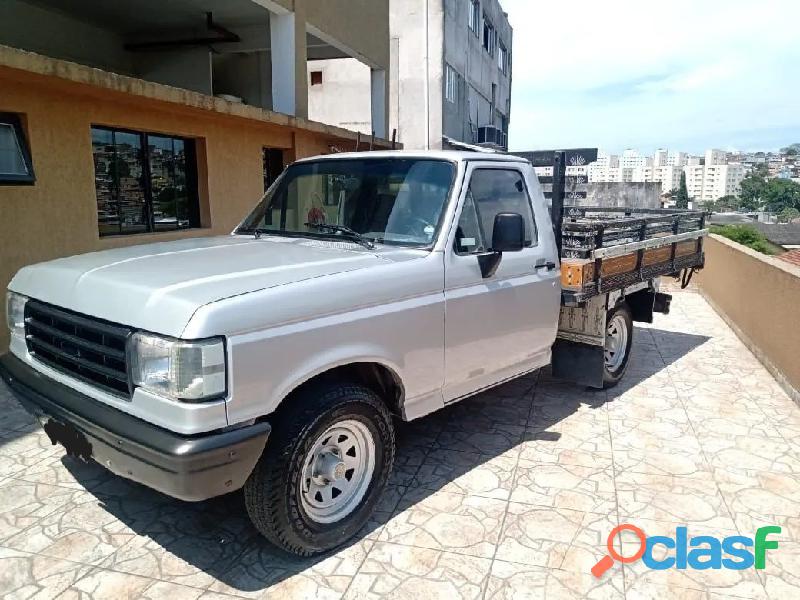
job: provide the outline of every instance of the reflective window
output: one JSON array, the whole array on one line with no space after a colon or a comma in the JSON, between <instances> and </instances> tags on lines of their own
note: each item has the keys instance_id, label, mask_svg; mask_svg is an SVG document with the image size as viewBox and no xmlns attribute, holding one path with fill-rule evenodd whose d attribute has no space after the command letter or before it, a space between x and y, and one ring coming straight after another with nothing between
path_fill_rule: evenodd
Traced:
<instances>
[{"instance_id":1,"label":"reflective window","mask_svg":"<svg viewBox=\"0 0 800 600\"><path fill-rule=\"evenodd\" d=\"M508 69L508 54L507 50L501 42L498 47L498 67L502 73L507 73Z\"/></svg>"},{"instance_id":2,"label":"reflective window","mask_svg":"<svg viewBox=\"0 0 800 600\"><path fill-rule=\"evenodd\" d=\"M447 63L445 66L446 75L445 82L445 94L446 100L452 103L456 103L458 92L458 73Z\"/></svg>"},{"instance_id":3,"label":"reflective window","mask_svg":"<svg viewBox=\"0 0 800 600\"><path fill-rule=\"evenodd\" d=\"M25 184L34 182L33 169L27 144L18 115L10 113L0 113L0 182Z\"/></svg>"},{"instance_id":4,"label":"reflective window","mask_svg":"<svg viewBox=\"0 0 800 600\"><path fill-rule=\"evenodd\" d=\"M92 127L92 139L99 229L100 235L129 234L199 227L199 208L197 199L194 146L193 141L175 137L97 127Z\"/></svg>"},{"instance_id":5,"label":"reflective window","mask_svg":"<svg viewBox=\"0 0 800 600\"><path fill-rule=\"evenodd\" d=\"M483 42L482 40L483 47L489 54L493 54L496 42L496 33L492 24L484 13Z\"/></svg>"},{"instance_id":6,"label":"reflective window","mask_svg":"<svg viewBox=\"0 0 800 600\"><path fill-rule=\"evenodd\" d=\"M520 171L508 169L476 169L472 175L456 233L456 252L461 253L477 253L491 250L495 215L506 212L521 214L525 223L525 245L530 246L536 244L538 239L531 203Z\"/></svg>"},{"instance_id":7,"label":"reflective window","mask_svg":"<svg viewBox=\"0 0 800 600\"><path fill-rule=\"evenodd\" d=\"M392 159L365 158L361 159L335 159L297 163L290 166L236 232L244 234L258 232L269 234L354 240L353 232L371 242L400 245L427 246L434 240L455 173L455 167L451 162L436 160L392 158Z\"/></svg>"},{"instance_id":8,"label":"reflective window","mask_svg":"<svg viewBox=\"0 0 800 600\"><path fill-rule=\"evenodd\" d=\"M480 4L479 0L472 0L469 9L469 14L468 23L469 29L477 34L480 20Z\"/></svg>"}]
</instances>

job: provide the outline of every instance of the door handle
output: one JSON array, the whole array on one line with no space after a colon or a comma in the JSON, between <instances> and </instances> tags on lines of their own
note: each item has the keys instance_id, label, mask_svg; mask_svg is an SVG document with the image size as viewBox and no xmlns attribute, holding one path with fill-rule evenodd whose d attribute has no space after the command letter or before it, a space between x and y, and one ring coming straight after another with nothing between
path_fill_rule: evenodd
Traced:
<instances>
[{"instance_id":1,"label":"door handle","mask_svg":"<svg viewBox=\"0 0 800 600\"><path fill-rule=\"evenodd\" d=\"M538 260L535 266L536 269L547 268L548 272L556 268L556 264L554 262L550 261L546 262L542 261L540 263Z\"/></svg>"}]
</instances>

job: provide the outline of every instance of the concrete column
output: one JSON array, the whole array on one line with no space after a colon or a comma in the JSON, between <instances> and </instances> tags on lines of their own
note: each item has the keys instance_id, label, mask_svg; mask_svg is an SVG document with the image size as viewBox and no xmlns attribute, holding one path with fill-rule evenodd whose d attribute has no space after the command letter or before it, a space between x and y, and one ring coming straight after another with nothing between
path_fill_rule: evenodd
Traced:
<instances>
[{"instance_id":1,"label":"concrete column","mask_svg":"<svg viewBox=\"0 0 800 600\"><path fill-rule=\"evenodd\" d=\"M371 114L372 128L376 137L385 139L389 138L387 128L389 107L388 106L388 81L385 70L371 69Z\"/></svg>"},{"instance_id":2,"label":"concrete column","mask_svg":"<svg viewBox=\"0 0 800 600\"><path fill-rule=\"evenodd\" d=\"M296 12L284 14L270 14L270 21L272 78L272 103L274 111L305 118L308 114L308 96L306 66L307 56L306 48L305 13L302 3L298 3Z\"/></svg>"}]
</instances>

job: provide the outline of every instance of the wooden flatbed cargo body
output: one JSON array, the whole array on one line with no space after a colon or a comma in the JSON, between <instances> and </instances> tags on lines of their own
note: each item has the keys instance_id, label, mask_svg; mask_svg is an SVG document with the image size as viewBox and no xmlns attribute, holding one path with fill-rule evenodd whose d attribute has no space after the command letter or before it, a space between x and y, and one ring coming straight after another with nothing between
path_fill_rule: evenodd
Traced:
<instances>
[{"instance_id":1,"label":"wooden flatbed cargo body","mask_svg":"<svg viewBox=\"0 0 800 600\"><path fill-rule=\"evenodd\" d=\"M708 232L705 226L706 213L702 212L677 209L640 209L589 207L566 207L564 211L561 233L561 261L562 305L574 306L596 295L625 288L664 275L674 275L685 269L702 268L704 262L703 239Z\"/></svg>"},{"instance_id":2,"label":"wooden flatbed cargo body","mask_svg":"<svg viewBox=\"0 0 800 600\"><path fill-rule=\"evenodd\" d=\"M596 149L577 149L570 151L539 151L526 153L534 167L552 167L552 176L540 176L540 183L552 183L552 190L543 192L551 199L551 216L561 259L561 308L557 338L552 351L552 372L558 378L597 388L613 385L626 369L633 331L629 324L625 340L625 362L617 371L617 380L609 381L609 364L613 362L613 342L617 320L613 316L623 309L631 322L652 322L654 312L669 313L671 295L659 292L660 275L682 276L685 286L693 273L704 266L703 240L708 232L705 225L706 212L678 209L652 209L565 205L565 200L577 203L586 198L586 193L575 190L578 177L565 175L567 164L584 165L596 159ZM572 185L568 193L565 185L568 179Z\"/></svg>"}]
</instances>

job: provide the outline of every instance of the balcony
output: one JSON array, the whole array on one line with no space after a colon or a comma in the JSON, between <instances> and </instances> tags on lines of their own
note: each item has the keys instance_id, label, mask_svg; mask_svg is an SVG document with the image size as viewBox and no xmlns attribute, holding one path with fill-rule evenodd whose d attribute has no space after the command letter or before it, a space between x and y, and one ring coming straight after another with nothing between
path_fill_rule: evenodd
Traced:
<instances>
[{"instance_id":1,"label":"balcony","mask_svg":"<svg viewBox=\"0 0 800 600\"><path fill-rule=\"evenodd\" d=\"M239 493L195 505L179 503L92 466L62 456L4 391L0 390L0 571L1 595L42 588L103 596L124 591L134 597L201 596L360 598L369 596L474 598L547 597L684 597L791 598L800 594L800 410L787 393L798 374L800 268L746 250L714 236L707 243L708 266L688 291L675 291L672 313L636 329L633 359L623 384L609 391L589 391L552 380L544 371L512 382L416 422L399 425L399 450L394 474L374 520L345 549L320 559L296 560L271 550L248 523ZM606 552L606 536L618 523L634 523L650 535L674 535L676 525L687 525L690 535L753 535L760 525L780 525L779 548L768 552L765 570L647 570L642 563L617 564L599 581L589 570ZM621 554L636 552L624 537Z\"/></svg>"},{"instance_id":2,"label":"balcony","mask_svg":"<svg viewBox=\"0 0 800 600\"><path fill-rule=\"evenodd\" d=\"M55 0L8 0L0 5L0 20L15 24L0 31L0 44L46 57L98 69L97 75L108 73L189 91L285 115L308 118L309 91L305 71L318 61L352 58L366 69L368 83L365 119L378 138L386 138L389 37L361 35L363 30L388 31L388 3L350 2L343 4L280 0L202 0L115 2L84 0L68 3ZM52 67L52 74L63 74L64 68Z\"/></svg>"}]
</instances>

